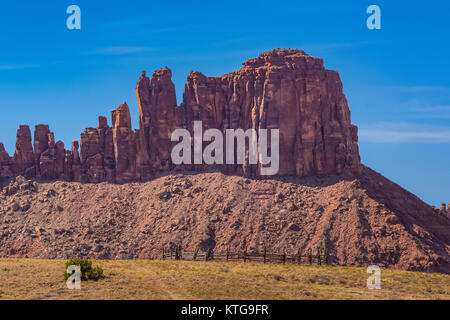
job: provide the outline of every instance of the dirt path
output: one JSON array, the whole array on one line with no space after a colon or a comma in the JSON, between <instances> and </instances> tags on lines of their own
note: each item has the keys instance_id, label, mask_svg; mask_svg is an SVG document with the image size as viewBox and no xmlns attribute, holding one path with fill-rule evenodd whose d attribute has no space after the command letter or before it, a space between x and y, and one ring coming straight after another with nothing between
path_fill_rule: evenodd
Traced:
<instances>
[{"instance_id":1,"label":"dirt path","mask_svg":"<svg viewBox=\"0 0 450 320\"><path fill-rule=\"evenodd\" d=\"M164 273L157 268L157 267L153 265L146 269L146 277L153 283L155 287L162 291L170 300L197 300L197 298L191 295L185 288L181 286L179 281L174 277L170 276L168 273Z\"/></svg>"}]
</instances>

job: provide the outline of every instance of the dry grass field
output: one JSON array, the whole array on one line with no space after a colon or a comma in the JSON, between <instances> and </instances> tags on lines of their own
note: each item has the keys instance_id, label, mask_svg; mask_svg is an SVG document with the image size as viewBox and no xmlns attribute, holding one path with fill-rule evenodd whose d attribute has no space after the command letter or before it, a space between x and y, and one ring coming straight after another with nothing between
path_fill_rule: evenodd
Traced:
<instances>
[{"instance_id":1,"label":"dry grass field","mask_svg":"<svg viewBox=\"0 0 450 320\"><path fill-rule=\"evenodd\" d=\"M15 259L0 259L0 299L283 299L450 299L450 275L421 273L382 269L381 278L381 290L370 290L365 286L368 275L365 268L347 267L282 265L246 263L129 260L111 261L93 261L93 266L101 266L104 270L105 278L98 281L81 282L82 290L68 290L63 279L65 260Z\"/></svg>"}]
</instances>

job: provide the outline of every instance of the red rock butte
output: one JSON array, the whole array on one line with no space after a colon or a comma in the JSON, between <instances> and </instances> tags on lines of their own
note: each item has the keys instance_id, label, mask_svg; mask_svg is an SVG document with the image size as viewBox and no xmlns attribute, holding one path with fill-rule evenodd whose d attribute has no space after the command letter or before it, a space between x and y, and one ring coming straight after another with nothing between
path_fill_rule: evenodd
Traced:
<instances>
[{"instance_id":1,"label":"red rock butte","mask_svg":"<svg viewBox=\"0 0 450 320\"><path fill-rule=\"evenodd\" d=\"M40 124L35 127L33 147L30 127L19 126L15 153L11 158L0 142L0 178L8 182L0 184L0 257L127 259L161 258L161 248L181 246L189 250L245 251L252 252L267 248L268 252L305 253L323 243L328 247L330 264L366 266L373 264L383 267L450 273L450 209L444 203L440 209L431 207L412 194L360 163L358 147L357 127L351 124L350 113L338 73L324 69L322 59L309 56L300 50L276 49L244 62L241 69L219 77L207 77L199 72L191 72L187 78L182 105L177 105L171 70L165 68L155 71L150 80L143 71L136 88L139 111L139 130L132 130L130 111L125 102L111 112L111 128L105 117L99 117L98 128L87 128L81 133L80 142L74 140L71 150L65 150L63 142L56 142L48 126ZM192 137L194 120L201 120L205 129L279 129L279 176L258 180L261 165L174 165L171 161L171 133L178 128L188 129Z\"/></svg>"},{"instance_id":2,"label":"red rock butte","mask_svg":"<svg viewBox=\"0 0 450 320\"><path fill-rule=\"evenodd\" d=\"M20 126L17 133L15 154L11 158L0 143L0 181L19 175L44 180L64 179L70 181L96 183L104 181L115 183L150 180L163 171L196 171L215 170L247 177L259 177L259 165L189 165L175 166L171 161L171 149L176 143L170 141L172 131L182 127L193 133L193 120L202 120L204 130L214 128L224 131L228 129L280 129L280 161L279 176L302 176L339 174L347 170L360 171L360 159L357 141L357 127L351 124L350 113L338 73L324 68L322 59L310 56L301 50L291 49L275 49L262 54L258 57L244 62L241 69L219 77L208 77L193 71L189 74L185 85L182 104L178 107L171 70L167 68L155 70L150 80L143 71L136 88L139 111L139 130L132 130L130 111L125 102L111 112L112 127L108 127L107 118L100 116L98 128L86 128L81 134L79 143L73 140L71 150L65 150L62 141L55 142L54 136L47 125L40 124L35 127L33 148L30 128L25 125Z\"/></svg>"}]
</instances>

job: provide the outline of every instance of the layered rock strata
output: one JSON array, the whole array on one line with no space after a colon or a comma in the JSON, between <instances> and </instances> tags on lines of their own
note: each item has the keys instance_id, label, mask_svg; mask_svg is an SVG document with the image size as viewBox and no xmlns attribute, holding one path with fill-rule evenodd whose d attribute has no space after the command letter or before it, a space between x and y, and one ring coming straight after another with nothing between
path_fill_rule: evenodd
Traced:
<instances>
[{"instance_id":1,"label":"layered rock strata","mask_svg":"<svg viewBox=\"0 0 450 320\"><path fill-rule=\"evenodd\" d=\"M241 69L219 77L208 77L199 72L192 72L188 75L181 106L177 105L175 87L171 79L171 70L167 68L156 70L150 80L143 71L136 88L139 111L139 130L132 130L130 111L125 102L111 112L112 124L109 128L106 117L99 117L98 128L87 128L81 133L80 140L72 142L72 150L65 150L62 142L56 140L48 125L39 124L35 127L33 148L31 142L31 133L28 126L21 126L17 132L16 150L12 160L3 150L0 166L1 180L18 175L46 180L61 178L70 181L98 183L104 181L123 183L131 181L148 181L163 171L182 170L202 171L209 170L219 170L248 177L256 177L260 175L261 164L249 164L247 152L244 164L191 164L176 166L171 162L171 151L176 142L171 142L171 133L178 128L186 129L194 136L193 121L202 121L203 131L212 128L218 129L225 135L227 129L256 129L279 129L279 166L278 176L299 176L339 174L345 170L358 171L360 167L357 127L351 124L350 113L338 73L324 68L322 59L310 56L300 50L276 49L262 54L257 58L246 61ZM203 149L208 144L203 141ZM227 155L224 149L224 160Z\"/></svg>"}]
</instances>

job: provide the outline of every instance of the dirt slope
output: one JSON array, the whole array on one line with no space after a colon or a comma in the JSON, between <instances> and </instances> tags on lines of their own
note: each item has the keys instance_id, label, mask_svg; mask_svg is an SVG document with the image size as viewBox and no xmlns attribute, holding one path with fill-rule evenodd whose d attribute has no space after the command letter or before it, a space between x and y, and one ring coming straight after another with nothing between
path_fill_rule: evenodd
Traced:
<instances>
[{"instance_id":1,"label":"dirt slope","mask_svg":"<svg viewBox=\"0 0 450 320\"><path fill-rule=\"evenodd\" d=\"M162 247L181 244L185 249L207 248L225 251L228 245L231 250L262 250L264 243L270 251L292 253L316 247L322 238L326 240L333 264L363 266L374 264L384 267L450 273L450 220L436 214L432 208L410 193L365 166L360 175L346 174L340 176L254 180L215 172L170 174L145 183L112 184L108 183L86 184L59 181L49 182L28 181L20 177L4 186L0 200L0 257L70 258L75 256L106 259L159 258Z\"/></svg>"}]
</instances>

